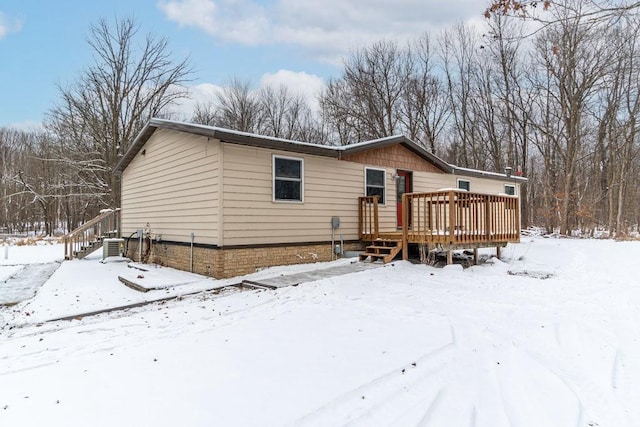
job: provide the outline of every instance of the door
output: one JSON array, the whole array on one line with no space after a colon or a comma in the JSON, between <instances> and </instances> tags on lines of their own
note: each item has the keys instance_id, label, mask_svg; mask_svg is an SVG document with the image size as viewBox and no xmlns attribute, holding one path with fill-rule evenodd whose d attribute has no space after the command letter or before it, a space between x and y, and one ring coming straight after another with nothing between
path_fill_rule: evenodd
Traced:
<instances>
[{"instance_id":1,"label":"door","mask_svg":"<svg viewBox=\"0 0 640 427\"><path fill-rule=\"evenodd\" d=\"M397 174L396 183L397 205L397 227L400 228L402 227L402 196L403 194L412 192L412 173L409 171L398 170L396 173ZM409 212L410 215L410 209Z\"/></svg>"}]
</instances>

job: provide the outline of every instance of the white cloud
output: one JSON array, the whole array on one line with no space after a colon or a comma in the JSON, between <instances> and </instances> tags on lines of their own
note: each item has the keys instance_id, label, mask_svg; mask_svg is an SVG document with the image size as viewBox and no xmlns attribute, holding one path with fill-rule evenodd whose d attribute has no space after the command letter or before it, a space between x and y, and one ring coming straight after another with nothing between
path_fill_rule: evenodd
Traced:
<instances>
[{"instance_id":1,"label":"white cloud","mask_svg":"<svg viewBox=\"0 0 640 427\"><path fill-rule=\"evenodd\" d=\"M222 89L221 87L210 83L202 83L200 84L187 87L188 91L188 97L177 100L171 107L171 112L175 115L177 119L189 121L192 118L196 105L206 105L215 101L217 92L218 94ZM180 88L176 90L182 90L185 88Z\"/></svg>"},{"instance_id":2,"label":"white cloud","mask_svg":"<svg viewBox=\"0 0 640 427\"><path fill-rule=\"evenodd\" d=\"M480 17L484 7L475 0L404 0L396 2L385 0L325 0L321 2L314 0L273 0L268 2L252 0L164 0L157 5L168 18L182 26L190 26L199 28L221 41L251 45L287 44L304 47L317 57L330 62L339 62L339 58L351 48L376 41L383 38L401 40L414 39L427 30L439 29L447 25Z\"/></svg>"},{"instance_id":3,"label":"white cloud","mask_svg":"<svg viewBox=\"0 0 640 427\"><path fill-rule=\"evenodd\" d=\"M28 132L39 132L45 130L43 123L39 121L31 120L24 120L26 121L17 122L7 125L8 128L12 128L18 130Z\"/></svg>"},{"instance_id":4,"label":"white cloud","mask_svg":"<svg viewBox=\"0 0 640 427\"><path fill-rule=\"evenodd\" d=\"M249 0L176 0L174 1L160 1L158 6L170 20L177 22L181 26L199 28L213 36L224 40L249 45L260 44L268 30L267 15L261 6Z\"/></svg>"},{"instance_id":5,"label":"white cloud","mask_svg":"<svg viewBox=\"0 0 640 427\"><path fill-rule=\"evenodd\" d=\"M19 20L10 18L4 13L0 12L0 39L4 38L8 34L12 32L18 32L22 27L22 22Z\"/></svg>"},{"instance_id":6,"label":"white cloud","mask_svg":"<svg viewBox=\"0 0 640 427\"><path fill-rule=\"evenodd\" d=\"M158 6L170 20L175 21L181 26L194 26L202 29L208 32L212 32L215 26L216 6L214 2L209 0L186 0L182 1L159 2Z\"/></svg>"},{"instance_id":7,"label":"white cloud","mask_svg":"<svg viewBox=\"0 0 640 427\"><path fill-rule=\"evenodd\" d=\"M285 86L293 93L303 96L306 100L312 111L319 111L318 97L321 93L325 86L325 82L321 77L303 72L296 72L282 69L274 73L267 73L263 75L260 81L260 86L267 85L274 87Z\"/></svg>"},{"instance_id":8,"label":"white cloud","mask_svg":"<svg viewBox=\"0 0 640 427\"><path fill-rule=\"evenodd\" d=\"M259 82L259 86L271 86L275 88L282 86L286 87L293 93L298 94L304 97L312 111L317 112L319 109L318 97L325 86L325 82L321 77L303 72L298 72L281 69L274 73L267 73L262 76ZM188 87L189 96L175 102L170 109L175 118L181 120L190 120L197 105L205 105L216 102L216 94L221 93L224 88L215 84L207 83L202 83Z\"/></svg>"}]
</instances>

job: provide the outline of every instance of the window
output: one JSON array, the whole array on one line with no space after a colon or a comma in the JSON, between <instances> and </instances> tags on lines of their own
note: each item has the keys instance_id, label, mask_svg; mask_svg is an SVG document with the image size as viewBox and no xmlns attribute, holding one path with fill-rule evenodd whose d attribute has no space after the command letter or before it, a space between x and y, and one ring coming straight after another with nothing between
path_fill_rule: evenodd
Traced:
<instances>
[{"instance_id":1,"label":"window","mask_svg":"<svg viewBox=\"0 0 640 427\"><path fill-rule=\"evenodd\" d=\"M466 180L459 179L458 182L458 189L467 190L465 191L470 191L470 181Z\"/></svg>"},{"instance_id":2,"label":"window","mask_svg":"<svg viewBox=\"0 0 640 427\"><path fill-rule=\"evenodd\" d=\"M285 157L279 157L273 156L273 201L282 201L303 202L303 173L304 171L302 159Z\"/></svg>"},{"instance_id":3,"label":"window","mask_svg":"<svg viewBox=\"0 0 640 427\"><path fill-rule=\"evenodd\" d=\"M504 192L505 194L513 196L517 194L516 193L515 185L507 184L505 184L504 187Z\"/></svg>"},{"instance_id":4,"label":"window","mask_svg":"<svg viewBox=\"0 0 640 427\"><path fill-rule=\"evenodd\" d=\"M385 179L386 171L383 169L377 169L365 168L365 174L366 196L378 196L378 201L381 205L385 203Z\"/></svg>"}]
</instances>

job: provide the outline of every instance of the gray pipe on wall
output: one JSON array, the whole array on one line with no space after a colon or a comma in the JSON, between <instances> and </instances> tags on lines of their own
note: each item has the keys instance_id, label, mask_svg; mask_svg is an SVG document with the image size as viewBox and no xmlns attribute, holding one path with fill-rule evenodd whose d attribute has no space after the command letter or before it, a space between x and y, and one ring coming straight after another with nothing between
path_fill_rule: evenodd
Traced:
<instances>
[{"instance_id":1,"label":"gray pipe on wall","mask_svg":"<svg viewBox=\"0 0 640 427\"><path fill-rule=\"evenodd\" d=\"M193 251L195 234L192 231L190 234L190 272L193 272Z\"/></svg>"}]
</instances>

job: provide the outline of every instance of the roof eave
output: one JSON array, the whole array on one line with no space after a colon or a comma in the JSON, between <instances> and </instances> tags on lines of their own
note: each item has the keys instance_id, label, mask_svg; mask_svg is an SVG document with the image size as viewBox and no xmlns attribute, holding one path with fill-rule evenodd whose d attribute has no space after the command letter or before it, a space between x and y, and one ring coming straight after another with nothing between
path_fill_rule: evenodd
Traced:
<instances>
[{"instance_id":1,"label":"roof eave","mask_svg":"<svg viewBox=\"0 0 640 427\"><path fill-rule=\"evenodd\" d=\"M460 176L483 178L504 181L511 181L515 183L525 183L529 180L525 177L515 175L507 176L506 174L502 174L484 171L463 169L453 166L453 173Z\"/></svg>"},{"instance_id":2,"label":"roof eave","mask_svg":"<svg viewBox=\"0 0 640 427\"><path fill-rule=\"evenodd\" d=\"M370 150L374 148L381 148L396 144L400 144L411 151L433 164L445 173L453 173L454 167L417 144L413 141L402 135L388 138L384 138L378 141L373 141L369 144L357 144L354 146L344 146L342 150L344 154L353 154L364 151Z\"/></svg>"},{"instance_id":3,"label":"roof eave","mask_svg":"<svg viewBox=\"0 0 640 427\"><path fill-rule=\"evenodd\" d=\"M120 176L142 147L155 131L158 127L153 124L153 120L150 120L138 134L129 148L118 162L114 168L114 175Z\"/></svg>"},{"instance_id":4,"label":"roof eave","mask_svg":"<svg viewBox=\"0 0 640 427\"><path fill-rule=\"evenodd\" d=\"M339 152L334 148L308 144L298 144L294 142L289 142L285 140L273 139L266 137L246 135L230 131L230 132L217 128L212 136L220 141L230 143L241 145L293 152L295 153L316 155L328 157L339 157Z\"/></svg>"},{"instance_id":5,"label":"roof eave","mask_svg":"<svg viewBox=\"0 0 640 427\"><path fill-rule=\"evenodd\" d=\"M217 128L151 118L135 139L132 144L113 170L116 175L121 175L126 168L148 140L157 129L166 129L217 139L223 142L256 147L329 157L339 158L339 152L335 147L296 143L292 141L255 135Z\"/></svg>"}]
</instances>

